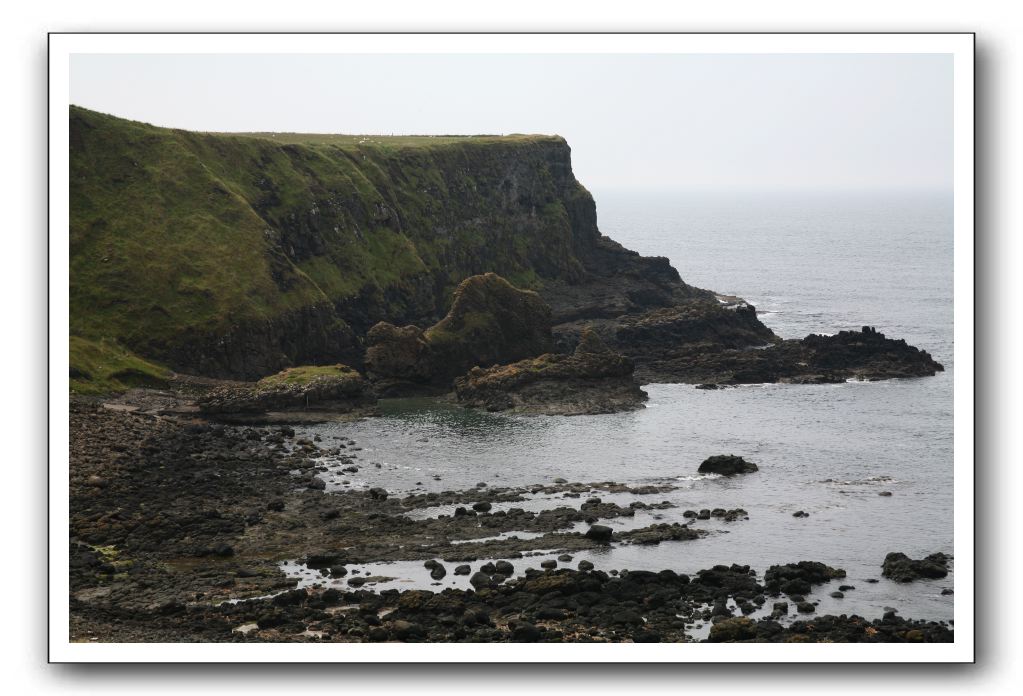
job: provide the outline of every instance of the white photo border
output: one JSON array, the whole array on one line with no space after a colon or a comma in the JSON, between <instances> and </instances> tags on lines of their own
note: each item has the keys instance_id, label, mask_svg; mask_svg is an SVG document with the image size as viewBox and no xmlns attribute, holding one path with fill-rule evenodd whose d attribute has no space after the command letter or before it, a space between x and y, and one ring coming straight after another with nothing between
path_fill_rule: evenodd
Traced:
<instances>
[{"instance_id":1,"label":"white photo border","mask_svg":"<svg viewBox=\"0 0 1023 696\"><path fill-rule=\"evenodd\" d=\"M624 663L639 662L838 663L909 663L974 662L975 620L974 491L974 161L974 33L546 33L286 33L54 33L49 35L49 370L48 645L50 662L165 663L257 662L440 663L449 662ZM629 54L678 53L729 54L940 53L954 56L954 471L955 641L947 644L473 644L409 643L302 644L154 643L70 643L68 594L69 450L68 326L69 322L69 138L67 117L70 89L70 57L77 53L136 54L373 54L576 53Z\"/></svg>"}]
</instances>

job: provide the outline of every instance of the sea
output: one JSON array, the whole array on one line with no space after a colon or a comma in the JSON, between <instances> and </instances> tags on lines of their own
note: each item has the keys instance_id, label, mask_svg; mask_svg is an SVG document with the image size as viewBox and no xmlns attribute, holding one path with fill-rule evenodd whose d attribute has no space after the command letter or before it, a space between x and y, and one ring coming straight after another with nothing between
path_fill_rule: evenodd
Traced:
<instances>
[{"instance_id":1,"label":"sea","mask_svg":"<svg viewBox=\"0 0 1023 696\"><path fill-rule=\"evenodd\" d=\"M550 483L557 478L580 482L669 483L678 489L653 496L597 495L607 501L670 501L678 506L608 521L619 529L684 520L684 510L744 508L749 520L697 522L712 533L700 539L649 546L623 545L575 554L571 566L585 557L603 570L640 569L693 573L716 564L748 564L761 575L771 565L813 560L846 570L846 578L818 588L808 597L821 613L845 613L877 618L890 608L909 618L953 621L954 571L945 579L899 584L880 576L884 555L897 550L916 558L936 552L953 553L953 210L951 194L694 194L597 191L598 222L601 232L644 255L667 256L688 284L742 297L756 307L763 322L785 339L870 326L930 352L946 369L935 377L826 385L752 385L706 392L689 385L650 384L648 406L636 412L594 416L554 417L489 414L423 400L383 401L383 416L354 423L307 425L306 434L355 439L363 466L357 474L325 473L329 490L382 486L395 493L470 489L480 481L496 487ZM467 578L451 575L434 585L421 563L368 564L360 572L395 578L377 585L380 589L465 587ZM729 478L697 474L700 461L713 454L738 454L760 466L757 473ZM494 506L538 509L584 501L542 495L528 501ZM296 562L284 565L303 585L332 583ZM520 570L554 555L515 560ZM829 596L841 584L855 586L840 599ZM451 514L448 508L417 510L416 515Z\"/></svg>"}]
</instances>

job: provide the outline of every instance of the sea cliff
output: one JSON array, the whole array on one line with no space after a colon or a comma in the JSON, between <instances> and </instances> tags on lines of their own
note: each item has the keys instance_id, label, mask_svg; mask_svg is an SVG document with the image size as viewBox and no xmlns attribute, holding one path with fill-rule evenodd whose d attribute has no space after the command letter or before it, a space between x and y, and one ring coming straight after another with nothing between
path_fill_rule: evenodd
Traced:
<instances>
[{"instance_id":1,"label":"sea cliff","mask_svg":"<svg viewBox=\"0 0 1023 696\"><path fill-rule=\"evenodd\" d=\"M550 343L526 337L519 343L537 350L469 352L458 342L457 371L422 375L420 380L443 392L468 368L537 357L546 351L570 354L587 328L634 363L638 381L736 383L752 379L806 381L927 375L942 368L925 353L873 335L867 350L842 345L834 357L828 344L787 345L760 321L753 305L687 285L664 257L642 257L599 233L594 199L573 175L569 145L562 137L542 135L406 137L200 133L162 128L70 107L70 365L72 392L91 393L158 384L170 373L254 381L294 366L345 364L363 372L375 337L434 334L434 344L466 278L495 274L515 290L536 293L537 314L550 329ZM747 369L750 348L776 347L757 356L757 365ZM809 375L801 367L809 350L817 364Z\"/></svg>"}]
</instances>

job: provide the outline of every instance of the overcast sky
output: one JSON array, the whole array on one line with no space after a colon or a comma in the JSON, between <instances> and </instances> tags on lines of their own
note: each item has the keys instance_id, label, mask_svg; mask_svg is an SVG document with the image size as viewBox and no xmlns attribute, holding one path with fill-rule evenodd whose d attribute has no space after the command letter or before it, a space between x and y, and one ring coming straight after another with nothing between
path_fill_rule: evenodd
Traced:
<instances>
[{"instance_id":1,"label":"overcast sky","mask_svg":"<svg viewBox=\"0 0 1023 696\"><path fill-rule=\"evenodd\" d=\"M482 133L557 133L569 140L576 177L589 188L708 191L951 190L953 166L952 56L936 54L750 55L74 55L71 62L71 104L158 125L206 131L272 131L403 134Z\"/></svg>"}]
</instances>

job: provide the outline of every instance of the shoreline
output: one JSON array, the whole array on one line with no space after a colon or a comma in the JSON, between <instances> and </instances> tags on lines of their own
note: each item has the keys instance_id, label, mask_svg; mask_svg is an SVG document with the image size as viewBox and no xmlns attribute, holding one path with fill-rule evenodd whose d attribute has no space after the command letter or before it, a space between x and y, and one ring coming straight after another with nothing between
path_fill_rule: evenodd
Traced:
<instances>
[{"instance_id":1,"label":"shoreline","mask_svg":"<svg viewBox=\"0 0 1023 696\"><path fill-rule=\"evenodd\" d=\"M534 487L499 488L488 484L473 490L407 495L401 499L379 492L326 492L317 457L325 451L364 467L356 441L313 442L296 436L289 426L254 427L211 424L190 414L157 416L106 409L93 400L71 399L71 624L73 640L301 641L306 640L686 640L714 622L717 640L951 640L951 630L937 622L913 623L894 614L873 622L858 617L830 618L810 613L788 624L797 601L784 616L746 620L745 616L790 598L765 595L761 580L740 565L683 576L674 572L579 570L575 559L531 571L537 549L571 555L606 543L579 532L587 524L630 517L661 504L656 485L643 490L607 482L538 484ZM473 578L483 566L502 559L515 565L507 574L494 572L476 591L448 588L434 594L416 590L370 592L373 580L352 583L357 566L385 561L439 563L450 577L458 566L469 564ZM697 524L651 524L618 533L611 543L650 544L695 537L708 533ZM280 563L312 558L322 577L344 578L342 588L293 589L299 580L282 572ZM493 503L519 504L532 494L569 496L560 508L496 510ZM414 518L406 513L444 505L465 508L464 515ZM631 494L637 506L595 500L601 491ZM515 530L539 537L509 539ZM263 596L229 605L221 602ZM474 502L490 509L471 510Z\"/></svg>"}]
</instances>

